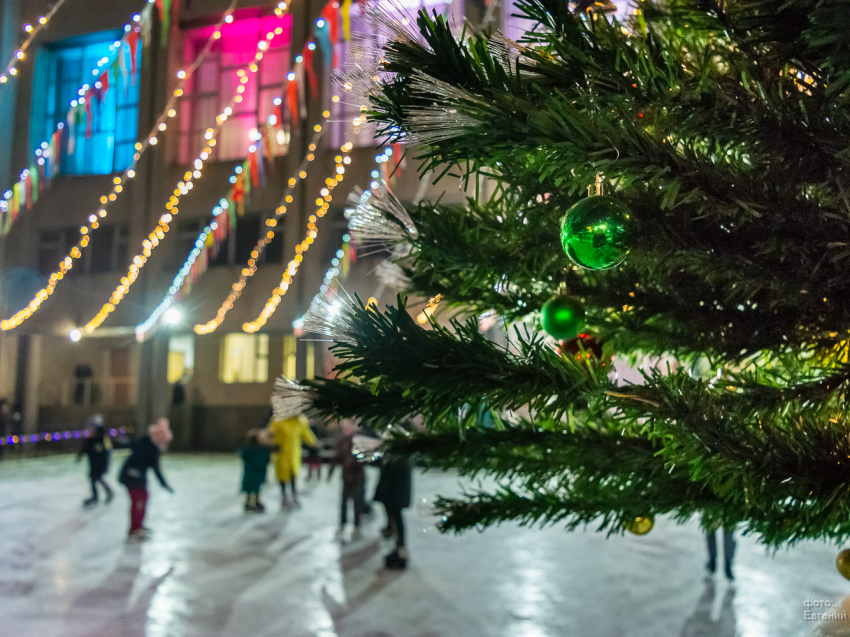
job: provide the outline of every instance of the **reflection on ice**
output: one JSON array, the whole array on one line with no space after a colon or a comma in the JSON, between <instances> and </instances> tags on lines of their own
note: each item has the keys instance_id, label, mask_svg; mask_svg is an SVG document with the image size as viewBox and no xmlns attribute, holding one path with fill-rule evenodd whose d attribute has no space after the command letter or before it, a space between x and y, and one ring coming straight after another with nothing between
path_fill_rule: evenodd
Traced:
<instances>
[{"instance_id":1,"label":"reflection on ice","mask_svg":"<svg viewBox=\"0 0 850 637\"><path fill-rule=\"evenodd\" d=\"M365 635L451 637L643 637L650 635L690 637L850 637L849 622L818 623L804 618L806 600L844 601L835 609L850 615L850 585L834 571L835 547L809 542L772 556L748 537L739 538L734 587L720 577L705 579L704 537L695 523L679 526L661 518L648 536L606 536L583 530L568 534L558 528L520 529L512 524L459 536L444 536L435 531L431 504L437 494L452 495L464 486L455 475L434 472L414 474L414 504L408 511L410 566L404 573L383 570L381 557L389 548L379 533L385 517L379 505L363 529L363 540L338 542L334 539L339 503L338 484L302 483L303 508L282 513L275 504L277 491L267 484L267 514L245 516L238 493L240 467L235 456L167 456L164 461L176 495L152 490L147 524L153 528L153 538L142 544L126 544L127 497L121 492L112 504L83 511L80 505L88 493L84 474L70 456L0 463L0 531L5 543L0 555L0 637L281 637L361 637Z\"/></svg>"}]
</instances>

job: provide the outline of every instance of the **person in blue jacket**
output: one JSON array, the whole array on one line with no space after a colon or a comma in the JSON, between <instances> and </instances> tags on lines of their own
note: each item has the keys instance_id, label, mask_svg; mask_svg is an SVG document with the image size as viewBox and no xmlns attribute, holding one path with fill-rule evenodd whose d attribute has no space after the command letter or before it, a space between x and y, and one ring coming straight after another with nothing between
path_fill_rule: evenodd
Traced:
<instances>
[{"instance_id":1,"label":"person in blue jacket","mask_svg":"<svg viewBox=\"0 0 850 637\"><path fill-rule=\"evenodd\" d=\"M131 502L129 539L146 539L150 532L143 524L146 511L146 505L148 497L147 484L147 470L152 469L163 488L172 493L173 489L168 485L160 469L160 456L162 452L173 438L167 419L161 418L156 424L149 427L149 434L135 441L130 445L131 453L125 462L119 475L119 480L128 490Z\"/></svg>"}]
</instances>

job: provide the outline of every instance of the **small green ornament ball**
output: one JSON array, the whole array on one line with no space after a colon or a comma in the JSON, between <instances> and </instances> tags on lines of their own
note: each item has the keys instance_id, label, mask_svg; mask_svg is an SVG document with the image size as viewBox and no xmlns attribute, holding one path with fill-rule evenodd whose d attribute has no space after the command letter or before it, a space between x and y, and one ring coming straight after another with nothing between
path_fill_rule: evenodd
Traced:
<instances>
[{"instance_id":1,"label":"small green ornament ball","mask_svg":"<svg viewBox=\"0 0 850 637\"><path fill-rule=\"evenodd\" d=\"M545 303L541 312L541 320L543 329L556 340L573 339L581 332L585 324L585 312L578 300L559 294Z\"/></svg>"},{"instance_id":2,"label":"small green ornament ball","mask_svg":"<svg viewBox=\"0 0 850 637\"><path fill-rule=\"evenodd\" d=\"M570 208L561 223L561 242L564 250L573 262L583 268L591 270L602 270L618 266L630 252L635 231L635 223L628 208L618 200L605 196L592 196L578 202Z\"/></svg>"}]
</instances>

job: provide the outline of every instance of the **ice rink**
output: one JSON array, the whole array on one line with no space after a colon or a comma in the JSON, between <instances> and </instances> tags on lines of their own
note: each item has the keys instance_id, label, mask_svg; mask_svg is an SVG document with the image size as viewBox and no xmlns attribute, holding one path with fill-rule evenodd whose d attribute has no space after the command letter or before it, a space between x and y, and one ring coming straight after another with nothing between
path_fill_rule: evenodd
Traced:
<instances>
[{"instance_id":1,"label":"ice rink","mask_svg":"<svg viewBox=\"0 0 850 637\"><path fill-rule=\"evenodd\" d=\"M679 526L661 518L648 536L606 537L588 530L569 534L558 528L522 529L512 525L453 537L437 533L429 505L436 494L456 494L462 483L451 473L414 474L415 505L407 512L410 564L405 573L382 570L382 555L390 550L386 540L378 540L384 514L378 506L360 541L340 543L334 539L338 516L339 483L302 484L302 509L281 512L274 484L265 485L266 515L245 515L238 489L242 469L236 457L166 455L163 470L177 492L171 496L152 482L148 521L155 534L145 543L126 543L128 497L121 488L112 503L84 511L80 503L89 494L84 465L67 456L0 462L0 637L657 637L795 637L812 635L819 625L806 615L806 600L840 601L850 593L850 584L834 570L838 547L811 542L771 555L749 538L739 538L735 586L704 576L704 542L696 523ZM109 475L112 483L122 458L116 456ZM377 477L370 473L370 493Z\"/></svg>"}]
</instances>

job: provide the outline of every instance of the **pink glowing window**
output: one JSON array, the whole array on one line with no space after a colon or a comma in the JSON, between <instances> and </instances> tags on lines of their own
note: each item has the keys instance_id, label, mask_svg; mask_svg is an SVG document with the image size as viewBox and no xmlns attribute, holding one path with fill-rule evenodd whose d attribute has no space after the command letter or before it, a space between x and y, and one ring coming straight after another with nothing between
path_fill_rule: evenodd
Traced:
<instances>
[{"instance_id":1,"label":"pink glowing window","mask_svg":"<svg viewBox=\"0 0 850 637\"><path fill-rule=\"evenodd\" d=\"M217 116L228 106L239 85L238 72L249 65L256 54L259 41L269 33L281 30L271 41L258 65L260 69L255 73L249 72L241 102L233 104L233 110L220 133L211 158L217 160L238 160L247 157L254 133L275 117L276 104L282 97L290 60L291 16L243 17L223 26L220 38L216 41L193 76L180 105L180 130L179 161L184 164L193 161L205 146L204 131L215 126ZM202 50L213 32L213 26L187 30L185 39L184 64L187 68ZM274 147L281 153L285 153L287 139L280 139Z\"/></svg>"}]
</instances>

